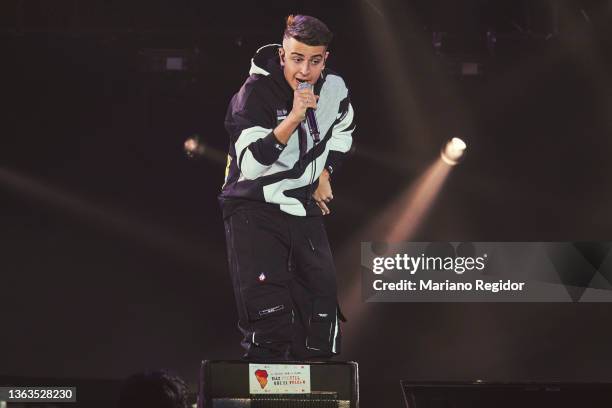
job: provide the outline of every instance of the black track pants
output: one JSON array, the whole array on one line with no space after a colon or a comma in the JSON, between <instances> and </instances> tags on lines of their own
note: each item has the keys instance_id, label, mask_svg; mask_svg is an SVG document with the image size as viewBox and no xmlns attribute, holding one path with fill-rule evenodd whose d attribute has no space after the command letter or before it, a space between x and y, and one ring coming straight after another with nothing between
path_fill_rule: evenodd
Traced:
<instances>
[{"instance_id":1,"label":"black track pants","mask_svg":"<svg viewBox=\"0 0 612 408\"><path fill-rule=\"evenodd\" d=\"M241 209L225 220L225 227L230 271L237 303L240 329L244 335L242 345L247 350L246 357L256 359L295 359L328 358L340 352L340 331L338 319L342 317L338 308L335 268L322 217L304 217L292 216L273 209Z\"/></svg>"}]
</instances>

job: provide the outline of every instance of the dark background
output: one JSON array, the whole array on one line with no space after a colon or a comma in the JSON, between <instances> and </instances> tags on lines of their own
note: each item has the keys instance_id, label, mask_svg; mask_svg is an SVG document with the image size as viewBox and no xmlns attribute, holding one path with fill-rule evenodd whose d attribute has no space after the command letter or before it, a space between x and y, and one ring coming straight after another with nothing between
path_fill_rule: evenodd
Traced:
<instances>
[{"instance_id":1,"label":"dark background","mask_svg":"<svg viewBox=\"0 0 612 408\"><path fill-rule=\"evenodd\" d=\"M326 225L336 254L358 249L361 232L436 159L444 141L456 135L468 141L468 156L452 173L412 240L435 241L549 241L610 240L612 121L611 34L612 1L443 1L276 1L254 2L152 1L144 2L11 0L0 3L3 116L0 137L0 375L118 379L147 368L171 367L194 385L200 359L235 359L241 355L234 302L227 270L222 222L216 199L223 180L224 163L207 158L188 159L182 143L195 134L210 148L225 152L227 143L222 121L230 98L247 76L251 56L260 45L279 41L288 13L312 14L324 20L336 34L328 65L346 78L357 115L356 152L333 180L335 199ZM362 406L400 406L399 380L612 381L610 304L482 304L387 304L345 305L349 313L342 358L360 362ZM155 70L154 50L181 50L189 63L186 72ZM337 265L343 296L359 273L359 258ZM480 62L481 76L460 75L460 62ZM486 49L486 30L497 33L495 52ZM432 45L433 32L444 32L442 46L437 52Z\"/></svg>"}]
</instances>

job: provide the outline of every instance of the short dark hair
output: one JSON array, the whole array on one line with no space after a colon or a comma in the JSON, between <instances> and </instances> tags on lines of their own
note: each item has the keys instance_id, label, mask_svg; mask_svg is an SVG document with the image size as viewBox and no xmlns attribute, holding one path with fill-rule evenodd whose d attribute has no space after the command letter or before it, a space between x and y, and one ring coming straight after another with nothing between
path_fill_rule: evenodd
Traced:
<instances>
[{"instance_id":1,"label":"short dark hair","mask_svg":"<svg viewBox=\"0 0 612 408\"><path fill-rule=\"evenodd\" d=\"M284 38L293 38L300 42L310 46L329 46L333 37L333 33L329 29L324 23L315 17L303 15L291 15L287 17L286 26L284 33Z\"/></svg>"},{"instance_id":2,"label":"short dark hair","mask_svg":"<svg viewBox=\"0 0 612 408\"><path fill-rule=\"evenodd\" d=\"M179 377L170 373L165 370L158 370L156 371L149 371L131 376L123 383L120 393L119 408L187 408L187 387L184 381Z\"/></svg>"}]
</instances>

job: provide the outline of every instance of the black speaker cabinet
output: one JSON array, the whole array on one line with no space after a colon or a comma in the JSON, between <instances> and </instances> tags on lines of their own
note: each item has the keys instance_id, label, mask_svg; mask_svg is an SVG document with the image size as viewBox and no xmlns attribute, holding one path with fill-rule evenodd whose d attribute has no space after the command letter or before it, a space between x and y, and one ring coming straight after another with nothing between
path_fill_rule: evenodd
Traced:
<instances>
[{"instance_id":1,"label":"black speaker cabinet","mask_svg":"<svg viewBox=\"0 0 612 408\"><path fill-rule=\"evenodd\" d=\"M198 396L198 408L355 408L359 408L358 367L356 362L259 362L237 361L215 361L207 360L202 362L200 373Z\"/></svg>"},{"instance_id":2,"label":"black speaker cabinet","mask_svg":"<svg viewBox=\"0 0 612 408\"><path fill-rule=\"evenodd\" d=\"M401 381L402 387L407 408L488 408L492 407L501 408L543 408L547 407L564 408L574 408L578 407L599 408L612 407L612 384L608 383L498 383L478 381L466 383L436 383Z\"/></svg>"}]
</instances>

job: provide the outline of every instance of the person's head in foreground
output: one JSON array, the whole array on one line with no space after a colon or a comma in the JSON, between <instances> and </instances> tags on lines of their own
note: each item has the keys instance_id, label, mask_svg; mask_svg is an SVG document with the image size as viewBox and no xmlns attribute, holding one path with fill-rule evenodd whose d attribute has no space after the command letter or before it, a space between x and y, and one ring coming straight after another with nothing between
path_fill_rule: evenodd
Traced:
<instances>
[{"instance_id":1,"label":"person's head in foreground","mask_svg":"<svg viewBox=\"0 0 612 408\"><path fill-rule=\"evenodd\" d=\"M179 377L162 370L136 374L128 378L123 384L120 393L119 408L187 408L187 387L184 381Z\"/></svg>"}]
</instances>

